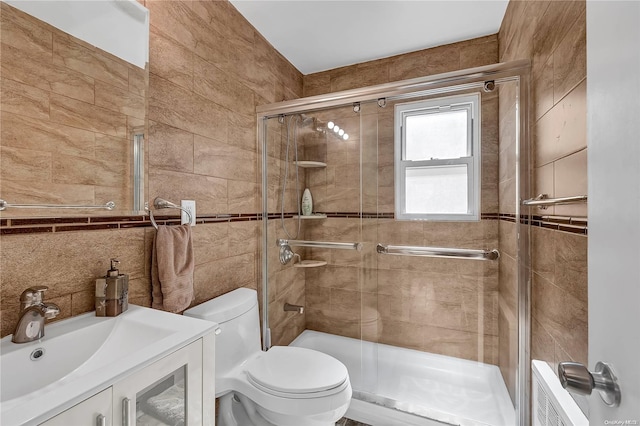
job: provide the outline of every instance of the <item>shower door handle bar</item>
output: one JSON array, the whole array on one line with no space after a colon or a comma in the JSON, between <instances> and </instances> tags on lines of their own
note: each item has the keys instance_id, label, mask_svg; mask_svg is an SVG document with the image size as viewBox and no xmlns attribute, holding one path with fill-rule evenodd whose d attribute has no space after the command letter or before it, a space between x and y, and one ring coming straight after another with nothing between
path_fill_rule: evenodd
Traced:
<instances>
[{"instance_id":1,"label":"shower door handle bar","mask_svg":"<svg viewBox=\"0 0 640 426\"><path fill-rule=\"evenodd\" d=\"M376 248L378 253L382 254L427 257L452 258L462 259L483 260L497 260L500 255L498 250L479 250L469 249L447 248L432 247L412 246L399 246L378 244Z\"/></svg>"},{"instance_id":2,"label":"shower door handle bar","mask_svg":"<svg viewBox=\"0 0 640 426\"><path fill-rule=\"evenodd\" d=\"M537 197L523 201L522 204L526 206L537 206L545 210L547 206L565 204L571 204L578 203L587 202L587 195L553 198L548 198L548 194L541 194L537 196Z\"/></svg>"},{"instance_id":3,"label":"shower door handle bar","mask_svg":"<svg viewBox=\"0 0 640 426\"><path fill-rule=\"evenodd\" d=\"M295 240L277 239L276 243L279 248L285 245L294 246L314 248L338 249L353 250L362 251L362 244L358 242L351 243L337 242L311 241L299 240Z\"/></svg>"}]
</instances>

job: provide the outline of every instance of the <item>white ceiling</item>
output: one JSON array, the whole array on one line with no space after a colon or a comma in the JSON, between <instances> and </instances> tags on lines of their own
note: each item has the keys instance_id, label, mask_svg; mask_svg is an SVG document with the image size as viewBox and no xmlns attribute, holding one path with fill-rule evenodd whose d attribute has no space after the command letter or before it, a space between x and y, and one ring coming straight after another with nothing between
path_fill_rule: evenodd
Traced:
<instances>
[{"instance_id":1,"label":"white ceiling","mask_svg":"<svg viewBox=\"0 0 640 426\"><path fill-rule=\"evenodd\" d=\"M237 9L276 49L304 74L308 74L353 64L492 34L498 32L507 6L508 0L331 0L229 0Z\"/></svg>"}]
</instances>

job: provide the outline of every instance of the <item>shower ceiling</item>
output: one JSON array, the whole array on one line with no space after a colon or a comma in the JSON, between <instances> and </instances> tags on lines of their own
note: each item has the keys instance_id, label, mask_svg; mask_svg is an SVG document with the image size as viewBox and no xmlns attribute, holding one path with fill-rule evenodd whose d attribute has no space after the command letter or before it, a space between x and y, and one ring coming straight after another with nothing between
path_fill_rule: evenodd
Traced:
<instances>
[{"instance_id":1,"label":"shower ceiling","mask_svg":"<svg viewBox=\"0 0 640 426\"><path fill-rule=\"evenodd\" d=\"M462 1L450 0L437 1L369 0L343 1L327 0L229 0L236 8L276 49L304 74L308 74L399 54L497 33L509 0L482 0Z\"/></svg>"}]
</instances>

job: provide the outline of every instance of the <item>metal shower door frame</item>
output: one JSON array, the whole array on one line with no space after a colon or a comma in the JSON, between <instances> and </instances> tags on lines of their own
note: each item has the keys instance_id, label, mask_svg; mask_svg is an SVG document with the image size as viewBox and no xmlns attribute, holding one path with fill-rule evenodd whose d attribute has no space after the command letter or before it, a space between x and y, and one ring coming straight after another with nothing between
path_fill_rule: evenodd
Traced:
<instances>
[{"instance_id":1,"label":"metal shower door frame","mask_svg":"<svg viewBox=\"0 0 640 426\"><path fill-rule=\"evenodd\" d=\"M516 125L517 138L516 151L516 180L517 194L515 219L519 237L518 242L518 351L515 410L519 426L529 426L531 421L530 392L531 369L530 348L531 275L530 250L530 208L522 206L522 202L531 197L531 146L529 142L530 132L530 60L518 60L417 78L291 100L256 107L258 168L261 180L262 202L261 209L262 231L260 259L262 306L261 324L264 350L269 349L271 340L268 315L268 271L267 256L269 244L268 237L268 222L267 127L268 119L289 115L389 98L398 99L451 92L452 88L459 90L476 87L479 82L492 81L496 83L512 81L518 81Z\"/></svg>"}]
</instances>

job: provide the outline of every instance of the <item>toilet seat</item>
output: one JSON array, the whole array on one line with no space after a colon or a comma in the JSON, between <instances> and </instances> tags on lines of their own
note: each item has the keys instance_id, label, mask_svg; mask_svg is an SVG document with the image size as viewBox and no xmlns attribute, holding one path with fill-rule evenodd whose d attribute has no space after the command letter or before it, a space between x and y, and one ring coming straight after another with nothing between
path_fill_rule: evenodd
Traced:
<instances>
[{"instance_id":1,"label":"toilet seat","mask_svg":"<svg viewBox=\"0 0 640 426\"><path fill-rule=\"evenodd\" d=\"M348 372L345 366L334 358L320 352L298 347L274 346L268 351L250 361L245 367L248 381L257 388L269 394L285 398L317 398L330 395L343 390L344 386L348 385Z\"/></svg>"}]
</instances>

